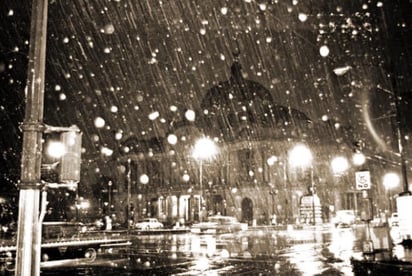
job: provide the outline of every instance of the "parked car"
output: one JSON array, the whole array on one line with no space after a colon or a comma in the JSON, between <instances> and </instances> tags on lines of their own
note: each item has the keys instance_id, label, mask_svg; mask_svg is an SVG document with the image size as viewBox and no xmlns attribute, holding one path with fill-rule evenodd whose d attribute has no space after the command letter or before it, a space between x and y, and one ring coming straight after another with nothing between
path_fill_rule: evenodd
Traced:
<instances>
[{"instance_id":1,"label":"parked car","mask_svg":"<svg viewBox=\"0 0 412 276\"><path fill-rule=\"evenodd\" d=\"M135 228L137 229L144 230L156 229L160 229L164 227L163 223L159 222L156 218L147 218L140 220L135 224Z\"/></svg>"},{"instance_id":2,"label":"parked car","mask_svg":"<svg viewBox=\"0 0 412 276\"><path fill-rule=\"evenodd\" d=\"M191 230L192 233L203 234L212 234L229 233L236 232L248 229L248 224L239 222L235 217L218 215L210 216L206 222L202 222L198 223L192 225Z\"/></svg>"},{"instance_id":3,"label":"parked car","mask_svg":"<svg viewBox=\"0 0 412 276\"><path fill-rule=\"evenodd\" d=\"M54 221L46 221L42 223L42 235L44 239L65 239L74 237L86 233L88 230L88 226L80 222L76 222Z\"/></svg>"},{"instance_id":4,"label":"parked car","mask_svg":"<svg viewBox=\"0 0 412 276\"><path fill-rule=\"evenodd\" d=\"M335 217L332 218L332 223L336 226L340 224L345 224L350 225L354 224L356 220L356 216L354 210L337 210L336 213Z\"/></svg>"},{"instance_id":5,"label":"parked car","mask_svg":"<svg viewBox=\"0 0 412 276\"><path fill-rule=\"evenodd\" d=\"M395 226L399 226L399 219L398 214L399 213L395 212L393 214L392 212L390 219L389 217L388 222L390 227Z\"/></svg>"}]
</instances>

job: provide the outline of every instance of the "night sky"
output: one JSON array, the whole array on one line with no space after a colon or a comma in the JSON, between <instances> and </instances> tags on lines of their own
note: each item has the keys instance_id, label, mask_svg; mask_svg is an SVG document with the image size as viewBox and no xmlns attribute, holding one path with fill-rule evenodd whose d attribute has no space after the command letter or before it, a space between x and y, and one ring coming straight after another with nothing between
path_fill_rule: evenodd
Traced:
<instances>
[{"instance_id":1,"label":"night sky","mask_svg":"<svg viewBox=\"0 0 412 276\"><path fill-rule=\"evenodd\" d=\"M412 85L412 52L409 40L411 36L411 1L281 1L261 1L247 0L225 1L212 0L192 1L77 0L51 0L49 6L44 119L46 124L60 126L77 125L84 134L83 167L102 167L121 150L122 141L132 136L147 139L168 134L175 123L184 120L186 110L202 112L199 104L210 87L228 79L235 52L239 52L239 58L245 78L258 82L268 89L277 103L299 109L316 122L329 121L352 128L354 136L365 141L368 148L379 155L393 150L394 136L392 131L394 110L393 98L395 89L402 98L404 118L412 118L406 111ZM30 1L0 1L0 184L2 193L9 192L19 178L22 134L19 126L24 119L24 91L27 74L27 61L30 21ZM412 127L404 122L405 130L409 131Z\"/></svg>"}]
</instances>

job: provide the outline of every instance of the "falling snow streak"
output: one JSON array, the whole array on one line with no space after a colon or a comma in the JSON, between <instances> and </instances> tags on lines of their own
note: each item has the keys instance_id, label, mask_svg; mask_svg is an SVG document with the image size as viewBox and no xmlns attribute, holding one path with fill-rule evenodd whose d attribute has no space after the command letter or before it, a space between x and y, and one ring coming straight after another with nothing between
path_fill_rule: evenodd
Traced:
<instances>
[{"instance_id":1,"label":"falling snow streak","mask_svg":"<svg viewBox=\"0 0 412 276\"><path fill-rule=\"evenodd\" d=\"M233 53L238 52L244 78L259 83L269 91L276 105L287 107L290 116L296 109L317 125L312 132L324 132L338 142L352 135L369 141L370 147L391 148L392 140L391 94L381 91L391 91L391 83L388 79L388 50L391 45L386 38L396 33L400 40L409 23L388 16L397 5L379 1L274 1L259 2L246 0L226 1L213 0L195 1L148 1L119 0L105 1L92 0L73 1L63 0L49 2L49 12L45 94L46 98L45 121L55 124L64 125L78 124L84 133L84 145L93 145L85 155L100 156L102 148L118 149L123 139L136 135L140 138L163 137L178 124L200 124L195 120L208 111L201 108L201 101L212 87L231 78L230 68L235 58ZM2 139L2 165L9 169L8 161L17 155L12 142L21 135L18 125L22 120L28 44L30 4L23 1L2 3L0 21L2 27L0 65L1 97L0 108L2 133L6 133ZM249 112L253 118L260 118L262 112L276 118L277 107L267 110L258 109L256 102L236 115ZM224 110L214 110L217 117L234 137L235 133ZM294 127L280 127L276 122L268 120L267 127L286 133ZM250 126L243 128L248 137L259 137L258 130ZM190 109L197 115L193 122L187 120L184 113ZM104 119L104 127L96 127L94 122L97 117ZM409 52L402 52L401 56L407 59ZM122 138L115 138L116 133L122 132ZM229 103L236 106L236 99Z\"/></svg>"}]
</instances>

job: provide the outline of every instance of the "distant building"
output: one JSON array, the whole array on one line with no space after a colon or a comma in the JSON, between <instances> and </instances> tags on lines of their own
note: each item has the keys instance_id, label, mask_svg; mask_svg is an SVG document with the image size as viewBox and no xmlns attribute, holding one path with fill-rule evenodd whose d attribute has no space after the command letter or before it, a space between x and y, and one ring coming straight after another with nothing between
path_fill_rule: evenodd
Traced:
<instances>
[{"instance_id":1,"label":"distant building","mask_svg":"<svg viewBox=\"0 0 412 276\"><path fill-rule=\"evenodd\" d=\"M195 111L196 119L192 121L186 119L175 123L167 137L159 137L147 140L140 140L136 137L129 137L122 144L123 151L118 161L117 192L113 196L115 207L123 217L119 219L126 221L128 215L131 220L143 217L156 217L162 222L172 224L178 222L190 223L201 220L204 215L218 213L237 217L241 221L250 223L269 224L274 214L278 223L310 222L311 218L303 220L300 206L302 197L309 195L314 190L319 198L320 206L316 205L316 210L321 210L321 220L328 221L335 210L346 209L358 209L361 195L355 188L353 173L357 168L350 167L344 174L337 176L331 170L331 159L337 156L351 157L353 139L344 126L336 125L330 120L315 122L295 107L279 105L268 90L259 83L243 78L240 63L235 59L231 69L231 78L210 88L203 98L199 110ZM213 159L199 162L192 156L193 146L198 138L208 137L216 142L219 152ZM295 145L304 143L312 151L313 159L310 166L305 168L294 167L289 157L289 152ZM201 205L201 195L204 199Z\"/></svg>"}]
</instances>

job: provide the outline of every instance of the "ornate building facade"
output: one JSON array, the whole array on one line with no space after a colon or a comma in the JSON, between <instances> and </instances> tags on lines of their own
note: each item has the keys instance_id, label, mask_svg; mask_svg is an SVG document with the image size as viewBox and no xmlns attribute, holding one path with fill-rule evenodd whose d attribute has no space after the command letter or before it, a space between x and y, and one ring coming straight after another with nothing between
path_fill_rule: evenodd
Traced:
<instances>
[{"instance_id":1,"label":"ornate building facade","mask_svg":"<svg viewBox=\"0 0 412 276\"><path fill-rule=\"evenodd\" d=\"M271 218L275 215L278 223L310 223L311 218L304 217L300 209L302 198L315 192L320 201L320 218L324 221L328 221L334 211L341 209L357 209L361 194L355 188L353 175L356 168L351 167L339 176L333 172L331 166L331 160L337 156L351 157L353 140L343 127L328 121L314 122L302 112L289 106L283 106L276 102L269 91L262 84L243 78L239 62L235 59L231 69L231 77L209 89L203 98L195 120L184 119L174 124L168 135L147 140L140 140L136 137L129 137L122 144L123 153L117 158L118 174L116 178L116 193L112 194L114 208L120 220L135 220L145 217L155 217L167 224L196 222L211 214L220 214L234 216L240 220L249 223L266 224L271 222ZM192 156L195 143L201 137L207 137L214 141L219 152L212 158L200 161ZM298 144L305 144L312 153L310 164L307 168L296 166L291 162L290 151ZM310 158L302 155L298 159Z\"/></svg>"}]
</instances>

